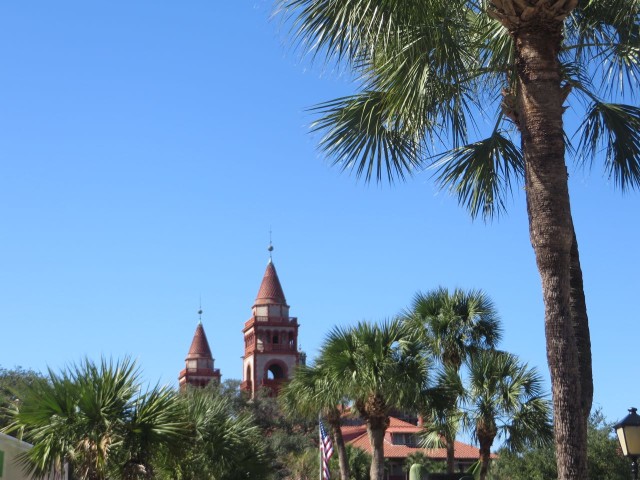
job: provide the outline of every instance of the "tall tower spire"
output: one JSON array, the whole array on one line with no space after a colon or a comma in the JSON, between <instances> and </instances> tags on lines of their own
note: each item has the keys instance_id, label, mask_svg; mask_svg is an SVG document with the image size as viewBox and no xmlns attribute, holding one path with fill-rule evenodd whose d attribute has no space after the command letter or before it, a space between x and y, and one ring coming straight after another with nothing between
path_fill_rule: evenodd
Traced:
<instances>
[{"instance_id":1,"label":"tall tower spire","mask_svg":"<svg viewBox=\"0 0 640 480\"><path fill-rule=\"evenodd\" d=\"M198 312L199 320L189 351L185 360L185 368L179 373L179 385L181 389L185 389L187 385L199 387L203 387L213 381L220 383L221 376L220 370L214 368L214 361L202 322L202 309L200 305Z\"/></svg>"},{"instance_id":2,"label":"tall tower spire","mask_svg":"<svg viewBox=\"0 0 640 480\"><path fill-rule=\"evenodd\" d=\"M243 381L241 385L242 389L250 392L252 396L262 387L267 387L276 395L283 382L289 379L295 367L299 364L300 356L297 348L299 324L296 317L289 317L289 309L271 254L273 247L270 241L269 248L269 260L252 309L252 316L245 324L243 331L245 342L245 354L243 358Z\"/></svg>"}]
</instances>

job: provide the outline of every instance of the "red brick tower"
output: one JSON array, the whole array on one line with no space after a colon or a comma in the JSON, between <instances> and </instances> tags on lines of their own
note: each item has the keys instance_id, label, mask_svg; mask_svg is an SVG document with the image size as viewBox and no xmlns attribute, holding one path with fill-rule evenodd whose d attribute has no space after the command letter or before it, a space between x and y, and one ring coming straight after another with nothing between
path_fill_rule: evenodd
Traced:
<instances>
[{"instance_id":1,"label":"red brick tower","mask_svg":"<svg viewBox=\"0 0 640 480\"><path fill-rule=\"evenodd\" d=\"M294 369L300 363L300 354L298 350L298 329L299 325L296 317L289 317L289 309L274 264L270 258L252 310L252 317L246 322L243 330L245 345L243 360L243 380L241 386L243 390L250 392L252 396L262 387L269 387L275 395L284 381L290 378ZM270 245L269 252L274 249Z\"/></svg>"},{"instance_id":2,"label":"red brick tower","mask_svg":"<svg viewBox=\"0 0 640 480\"><path fill-rule=\"evenodd\" d=\"M214 362L204 329L201 321L199 321L192 342L189 352L185 360L185 368L179 373L179 385L181 390L185 389L187 385L199 387L203 387L213 381L219 384L221 376L220 370L214 368ZM200 315L203 310L199 310Z\"/></svg>"}]
</instances>

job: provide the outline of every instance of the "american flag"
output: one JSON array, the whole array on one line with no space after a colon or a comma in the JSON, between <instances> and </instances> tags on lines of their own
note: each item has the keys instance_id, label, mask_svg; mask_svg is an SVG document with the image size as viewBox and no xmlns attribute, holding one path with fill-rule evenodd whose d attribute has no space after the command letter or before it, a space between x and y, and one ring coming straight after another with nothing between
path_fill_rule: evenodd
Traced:
<instances>
[{"instance_id":1,"label":"american flag","mask_svg":"<svg viewBox=\"0 0 640 480\"><path fill-rule=\"evenodd\" d=\"M330 436L327 432L321 420L319 423L320 437L320 448L322 465L322 469L323 479L328 480L330 479L329 460L333 454L333 446L332 441Z\"/></svg>"}]
</instances>

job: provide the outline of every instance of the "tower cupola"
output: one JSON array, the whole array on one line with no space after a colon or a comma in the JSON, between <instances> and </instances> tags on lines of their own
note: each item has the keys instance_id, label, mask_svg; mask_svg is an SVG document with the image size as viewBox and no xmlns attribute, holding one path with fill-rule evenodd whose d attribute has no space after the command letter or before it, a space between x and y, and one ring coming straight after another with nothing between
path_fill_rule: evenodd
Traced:
<instances>
[{"instance_id":1,"label":"tower cupola","mask_svg":"<svg viewBox=\"0 0 640 480\"><path fill-rule=\"evenodd\" d=\"M179 373L179 383L180 389L185 389L187 385L199 387L203 387L212 382L220 383L221 375L220 370L214 368L214 361L204 328L200 319L195 332L189 351L185 360L185 368ZM202 314L201 308L197 313Z\"/></svg>"}]
</instances>

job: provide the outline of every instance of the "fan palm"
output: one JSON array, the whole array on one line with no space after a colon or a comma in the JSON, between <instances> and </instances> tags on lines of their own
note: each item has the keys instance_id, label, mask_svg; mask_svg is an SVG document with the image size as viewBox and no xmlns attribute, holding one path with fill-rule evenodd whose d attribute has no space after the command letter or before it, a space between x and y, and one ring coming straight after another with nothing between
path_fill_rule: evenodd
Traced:
<instances>
[{"instance_id":1,"label":"fan palm","mask_svg":"<svg viewBox=\"0 0 640 480\"><path fill-rule=\"evenodd\" d=\"M477 290L466 292L457 288L451 293L445 288L441 287L424 294L418 292L405 316L406 320L416 327L422 340L431 354L444 365L460 370L462 363L468 356L479 349L496 347L501 337L501 328L497 312L491 300L484 292Z\"/></svg>"},{"instance_id":2,"label":"fan palm","mask_svg":"<svg viewBox=\"0 0 640 480\"><path fill-rule=\"evenodd\" d=\"M175 449L179 443L186 441L188 430L183 408L178 401L175 390L165 387L156 387L136 397L132 403L129 416L122 426L122 437L118 450L122 458L119 463L119 476L124 480L139 480L156 478L155 471L155 463L161 463L167 450Z\"/></svg>"},{"instance_id":3,"label":"fan palm","mask_svg":"<svg viewBox=\"0 0 640 480\"><path fill-rule=\"evenodd\" d=\"M34 383L25 393L23 400L12 412L12 422L8 429L22 433L21 437L35 445L22 458L25 471L38 478L49 474L60 475L67 462L74 477L84 480L102 480L114 476L128 480L152 477L157 452L180 438L185 432L171 391L157 387L139 396L138 370L129 358L116 362L103 360L98 365L88 359L58 374L50 370L47 381Z\"/></svg>"},{"instance_id":4,"label":"fan palm","mask_svg":"<svg viewBox=\"0 0 640 480\"><path fill-rule=\"evenodd\" d=\"M48 382L36 383L26 394L23 402L14 413L13 424L8 428L22 430L24 439L35 445L22 457L25 470L39 478L53 470L57 474L62 471L64 463L68 462L75 476L88 480L100 480L105 479L119 443L122 423L126 421L137 387L137 371L133 362L126 358L123 362L114 363L103 360L99 366L88 360L59 374L49 370Z\"/></svg>"},{"instance_id":5,"label":"fan palm","mask_svg":"<svg viewBox=\"0 0 640 480\"><path fill-rule=\"evenodd\" d=\"M286 463L289 467L287 469L289 473L285 478L285 480L314 480L318 478L318 452L316 448L303 450L302 452L291 452L287 457Z\"/></svg>"},{"instance_id":6,"label":"fan palm","mask_svg":"<svg viewBox=\"0 0 640 480\"><path fill-rule=\"evenodd\" d=\"M444 367L459 372L463 361L479 349L496 347L501 335L501 329L497 313L492 301L484 292L475 290L467 292L456 288L451 294L446 288L441 287L425 294L420 293L415 296L413 303L405 315L406 321L417 329L423 343L430 353L441 362ZM458 431L460 416L457 406L457 397L440 385L429 392L429 398L424 413L429 420L426 425L434 444L443 439L447 454L447 472L453 474L455 457L454 444Z\"/></svg>"},{"instance_id":7,"label":"fan palm","mask_svg":"<svg viewBox=\"0 0 640 480\"><path fill-rule=\"evenodd\" d=\"M580 163L590 165L598 153L603 151L605 171L622 190L640 186L640 107L620 104L637 85L640 68L640 0L395 0L279 0L279 4L289 17L298 44L321 55L344 62L355 71L363 84L359 93L319 105L316 110L320 117L313 128L324 133L320 146L341 169L354 171L367 180L402 179L426 165L435 167L440 184L451 188L473 216L491 217L504 209L513 184L524 177L531 240L541 277L545 312L546 339L554 405L559 479L586 479L586 425L593 394L589 332L577 244L570 207L564 151L569 137L562 123L566 100L585 117L577 132L574 155ZM452 149L434 160L432 146L443 141ZM481 132L477 119L490 120L490 132ZM520 147L513 141L519 135Z\"/></svg>"},{"instance_id":8,"label":"fan palm","mask_svg":"<svg viewBox=\"0 0 640 480\"><path fill-rule=\"evenodd\" d=\"M423 394L423 400L421 406L421 412L425 419L422 431L424 445L428 448L446 448L446 471L451 474L455 472L455 441L460 429L463 413L460 408L461 393L449 388L447 384L443 384L441 378L437 378L435 386L426 390ZM448 368L453 372L458 372L452 367Z\"/></svg>"},{"instance_id":9,"label":"fan palm","mask_svg":"<svg viewBox=\"0 0 640 480\"><path fill-rule=\"evenodd\" d=\"M319 368L325 372L331 383L342 385L345 393L354 403L355 407L365 422L373 453L370 474L371 480L382 480L384 472L384 453L383 446L384 436L389 423L389 411L394 408L404 408L415 409L421 391L427 379L428 364L427 360L405 326L398 319L378 325L362 322L351 328L336 328L331 331L324 343L317 364Z\"/></svg>"},{"instance_id":10,"label":"fan palm","mask_svg":"<svg viewBox=\"0 0 640 480\"><path fill-rule=\"evenodd\" d=\"M453 387L463 392L465 410L463 423L479 444L481 465L479 479L484 480L488 472L490 460L490 450L496 438L505 438L505 447L517 451L528 445L542 446L550 444L554 436L550 418L550 405L542 394L542 380L537 372L520 363L514 355L493 350L479 352L468 360L468 376L466 388L459 384ZM448 371L450 384L456 385L456 372Z\"/></svg>"},{"instance_id":11,"label":"fan palm","mask_svg":"<svg viewBox=\"0 0 640 480\"><path fill-rule=\"evenodd\" d=\"M340 467L340 473L342 480L349 480L350 475L345 443L342 434L340 422L341 418L341 411L339 407L345 404L346 396L342 385L331 381L330 377L318 366L311 367L307 366L298 366L292 378L280 392L279 399L285 411L298 414L310 419L315 419L319 414L323 416L330 427L337 453Z\"/></svg>"},{"instance_id":12,"label":"fan palm","mask_svg":"<svg viewBox=\"0 0 640 480\"><path fill-rule=\"evenodd\" d=\"M164 464L167 471L167 478L178 478L184 480L213 480L223 478L229 480L266 477L269 471L269 460L266 454L266 446L260 430L251 415L235 412L231 405L231 399L217 395L209 389L193 389L180 396L180 402L189 424L189 435L178 448L169 452Z\"/></svg>"}]
</instances>

